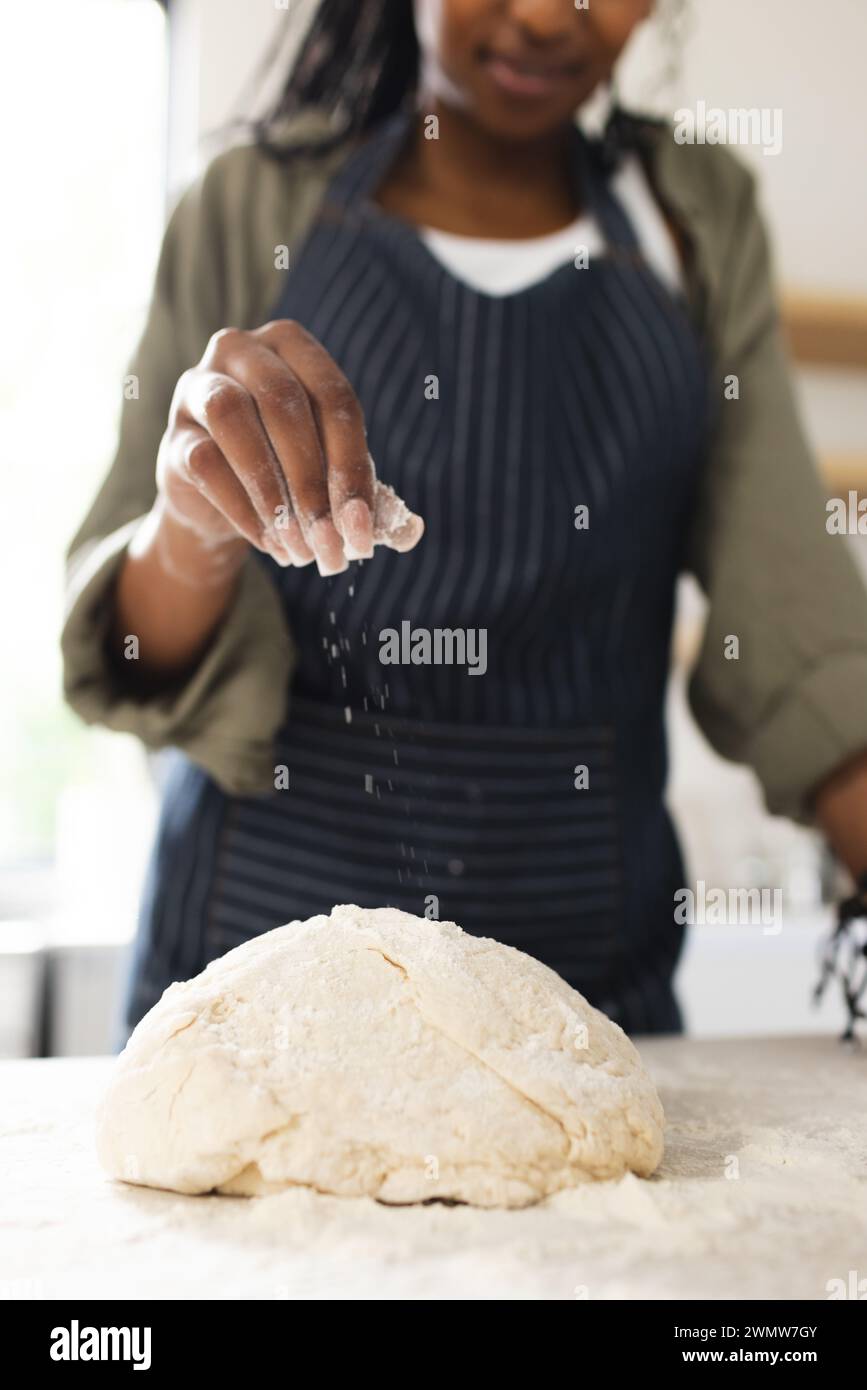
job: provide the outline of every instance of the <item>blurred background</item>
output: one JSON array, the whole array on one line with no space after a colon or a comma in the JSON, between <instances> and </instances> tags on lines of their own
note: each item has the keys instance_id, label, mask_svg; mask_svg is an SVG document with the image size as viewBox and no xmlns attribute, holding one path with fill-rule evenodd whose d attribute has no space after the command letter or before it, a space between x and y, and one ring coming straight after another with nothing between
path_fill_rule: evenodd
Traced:
<instances>
[{"instance_id":1,"label":"blurred background","mask_svg":"<svg viewBox=\"0 0 867 1390\"><path fill-rule=\"evenodd\" d=\"M142 325L168 205L226 139L233 118L253 113L267 94L261 64L269 46L315 7L313 0L43 0L38 6L11 3L4 8L0 77L7 200L0 235L5 331L0 342L0 436L5 496L0 521L0 572L5 673L0 692L0 1056L87 1054L109 1050L124 959L134 928L139 890L155 812L152 772L133 739L81 727L62 705L57 635L61 619L63 553L112 456L125 364ZM617 81L623 103L670 116L681 106L781 108L784 146L776 157L746 146L738 154L756 170L776 249L778 278L802 405L830 498L867 490L867 297L864 56L867 52L867 7L862 0L726 0L660 0L660 15L636 36ZM685 677L701 637L701 593L684 581L671 660L672 802L694 884L783 889L784 923L779 936L748 926L694 926L678 980L690 1031L698 1035L827 1031L843 1024L838 1001L829 997L817 1015L810 1006L818 943L830 924L835 873L814 833L766 815L753 774L717 759L697 731L685 705ZM867 576L867 536L850 541Z\"/></svg>"}]
</instances>

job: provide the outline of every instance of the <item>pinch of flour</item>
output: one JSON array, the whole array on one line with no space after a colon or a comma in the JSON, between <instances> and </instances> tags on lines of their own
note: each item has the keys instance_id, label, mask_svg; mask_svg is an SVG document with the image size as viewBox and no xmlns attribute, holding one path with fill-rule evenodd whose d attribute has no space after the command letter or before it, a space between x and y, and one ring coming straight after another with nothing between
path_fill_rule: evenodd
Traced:
<instances>
[{"instance_id":1,"label":"pinch of flour","mask_svg":"<svg viewBox=\"0 0 867 1390\"><path fill-rule=\"evenodd\" d=\"M377 481L375 485L373 522L374 542L378 544L388 544L398 537L415 515L390 485Z\"/></svg>"}]
</instances>

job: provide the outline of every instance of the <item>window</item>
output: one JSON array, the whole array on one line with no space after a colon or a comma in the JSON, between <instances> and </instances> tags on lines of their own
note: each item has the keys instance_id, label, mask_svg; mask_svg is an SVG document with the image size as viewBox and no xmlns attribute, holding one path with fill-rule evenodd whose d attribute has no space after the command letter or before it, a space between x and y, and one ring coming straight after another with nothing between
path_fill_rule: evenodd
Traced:
<instances>
[{"instance_id":1,"label":"window","mask_svg":"<svg viewBox=\"0 0 867 1390\"><path fill-rule=\"evenodd\" d=\"M0 100L3 104L5 212L2 226L4 330L0 343L0 430L4 495L0 519L0 577L5 675L0 687L0 920L47 918L60 940L130 935L154 802L142 753L132 740L83 728L62 704L57 636L61 622L63 553L112 456L125 365L143 323L164 219L165 15L157 0L46 0L37 6L16 5L0 55Z\"/></svg>"}]
</instances>

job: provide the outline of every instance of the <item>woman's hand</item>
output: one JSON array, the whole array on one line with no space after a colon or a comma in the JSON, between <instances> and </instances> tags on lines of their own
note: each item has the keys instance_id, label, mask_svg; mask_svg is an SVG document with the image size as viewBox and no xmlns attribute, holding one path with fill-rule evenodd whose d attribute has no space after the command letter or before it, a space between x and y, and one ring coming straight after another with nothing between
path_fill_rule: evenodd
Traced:
<instances>
[{"instance_id":1,"label":"woman's hand","mask_svg":"<svg viewBox=\"0 0 867 1390\"><path fill-rule=\"evenodd\" d=\"M162 506L175 524L191 531L206 550L236 549L240 537L284 565L305 565L315 559L323 576L343 571L349 559L369 558L377 541L401 552L412 548L423 534L423 521L404 506L391 489L378 482L368 449L361 407L349 382L324 348L299 323L279 319L251 332L226 328L212 337L199 364L182 375L176 388L158 457L157 480Z\"/></svg>"},{"instance_id":2,"label":"woman's hand","mask_svg":"<svg viewBox=\"0 0 867 1390\"><path fill-rule=\"evenodd\" d=\"M283 565L304 565L315 559L323 576L345 570L349 558L367 558L378 541L402 552L415 546L424 525L387 486L377 481L367 446L362 410L347 380L322 346L295 322L277 321L253 332L225 329L212 338L200 363L180 377L157 458L157 501L132 536L117 579L110 645L130 687L157 692L194 669L232 601L251 544ZM138 637L135 671L124 658L129 634Z\"/></svg>"}]
</instances>

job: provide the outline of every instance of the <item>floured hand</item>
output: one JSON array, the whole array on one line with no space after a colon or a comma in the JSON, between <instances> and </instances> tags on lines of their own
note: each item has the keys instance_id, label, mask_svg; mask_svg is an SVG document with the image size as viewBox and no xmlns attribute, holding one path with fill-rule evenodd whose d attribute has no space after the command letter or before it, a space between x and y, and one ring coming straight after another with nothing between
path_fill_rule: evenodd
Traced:
<instances>
[{"instance_id":1,"label":"floured hand","mask_svg":"<svg viewBox=\"0 0 867 1390\"><path fill-rule=\"evenodd\" d=\"M349 559L370 558L377 543L402 552L415 547L425 526L389 487L377 480L368 449L362 411L351 385L325 349L299 323L280 319L251 332L226 328L212 337L200 363L181 376L173 398L168 426L159 450L157 478L163 506L175 522L191 531L207 550L235 546L241 537L283 565L306 565L315 559L323 576L344 571Z\"/></svg>"}]
</instances>

